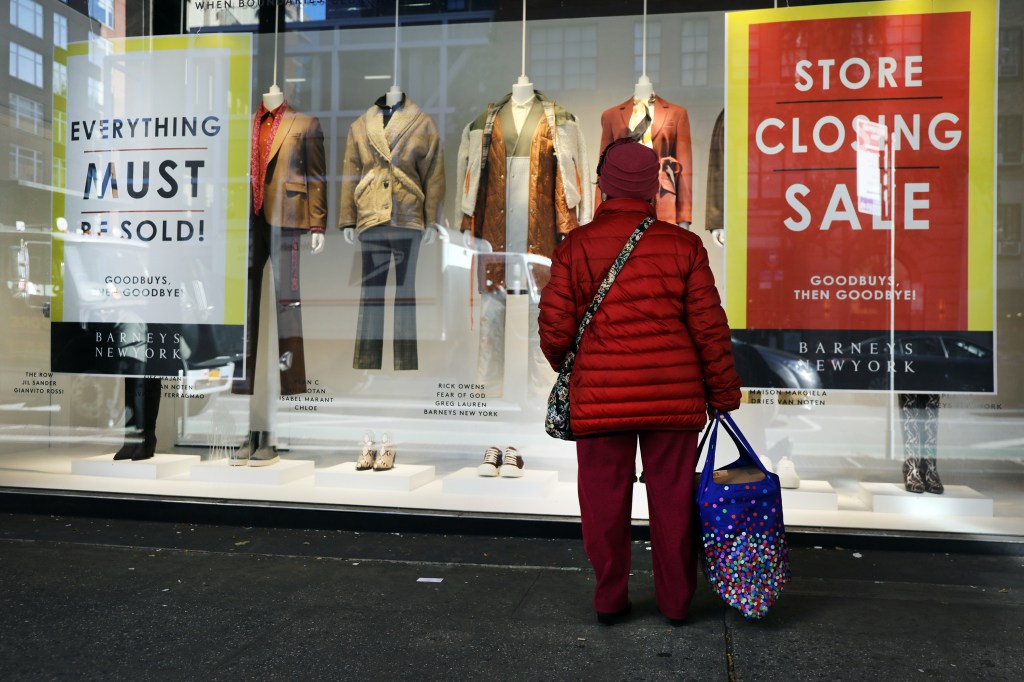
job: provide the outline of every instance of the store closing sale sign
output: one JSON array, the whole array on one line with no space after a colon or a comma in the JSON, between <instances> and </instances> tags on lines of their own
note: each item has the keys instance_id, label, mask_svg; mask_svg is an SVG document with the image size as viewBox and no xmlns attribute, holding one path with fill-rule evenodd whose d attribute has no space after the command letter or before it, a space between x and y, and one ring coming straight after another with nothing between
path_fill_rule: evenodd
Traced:
<instances>
[{"instance_id":1,"label":"store closing sale sign","mask_svg":"<svg viewBox=\"0 0 1024 682\"><path fill-rule=\"evenodd\" d=\"M63 169L63 192L54 192L53 276L56 294L52 307L51 360L53 371L69 373L174 376L187 367L218 356L239 353L243 344L246 265L251 38L247 35L208 35L112 40L109 53L98 55L87 43L74 44L56 56L67 67L67 92L55 94L55 110L66 124L55 130L55 160Z\"/></svg>"},{"instance_id":2,"label":"store closing sale sign","mask_svg":"<svg viewBox=\"0 0 1024 682\"><path fill-rule=\"evenodd\" d=\"M996 3L986 0L915 0L731 13L727 17L728 51L727 131L727 310L738 341L787 351L807 381L803 386L844 389L987 393L994 390L994 171ZM752 387L797 387L776 372L764 371L744 382Z\"/></svg>"}]
</instances>

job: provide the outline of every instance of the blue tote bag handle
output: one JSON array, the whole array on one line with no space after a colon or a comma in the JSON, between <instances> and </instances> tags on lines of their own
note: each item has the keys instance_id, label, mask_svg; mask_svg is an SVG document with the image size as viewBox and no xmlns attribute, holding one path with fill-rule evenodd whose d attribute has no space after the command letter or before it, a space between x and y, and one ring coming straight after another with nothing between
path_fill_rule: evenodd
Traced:
<instances>
[{"instance_id":1,"label":"blue tote bag handle","mask_svg":"<svg viewBox=\"0 0 1024 682\"><path fill-rule=\"evenodd\" d=\"M715 470L715 457L717 448L718 426L721 421L724 429L733 441L739 451L739 461L745 460L762 471L767 479L774 478L757 455L729 413L725 413L716 411L713 418L713 424L708 425L698 447L698 453L702 452L706 441L708 445L707 455L700 479L700 489L705 490L713 481L713 474Z\"/></svg>"}]
</instances>

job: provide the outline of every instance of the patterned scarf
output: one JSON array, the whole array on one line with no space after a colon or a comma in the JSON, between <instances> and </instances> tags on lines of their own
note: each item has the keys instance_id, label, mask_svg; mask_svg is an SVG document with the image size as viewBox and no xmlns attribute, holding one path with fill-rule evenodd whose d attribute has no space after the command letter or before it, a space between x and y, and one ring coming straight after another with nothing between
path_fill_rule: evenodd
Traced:
<instances>
[{"instance_id":1,"label":"patterned scarf","mask_svg":"<svg viewBox=\"0 0 1024 682\"><path fill-rule=\"evenodd\" d=\"M270 150L284 114L288 108L288 101L283 101L281 105L272 112L273 119L264 150L259 148L260 132L264 115L271 112L261 103L254 117L251 146L250 172L253 198L253 215L258 215L262 209L264 197L266 168L269 162Z\"/></svg>"},{"instance_id":2,"label":"patterned scarf","mask_svg":"<svg viewBox=\"0 0 1024 682\"><path fill-rule=\"evenodd\" d=\"M630 137L636 141L641 143L648 147L653 147L651 128L653 116L650 110L650 101L634 99L634 104L632 114L629 123L630 133Z\"/></svg>"}]
</instances>

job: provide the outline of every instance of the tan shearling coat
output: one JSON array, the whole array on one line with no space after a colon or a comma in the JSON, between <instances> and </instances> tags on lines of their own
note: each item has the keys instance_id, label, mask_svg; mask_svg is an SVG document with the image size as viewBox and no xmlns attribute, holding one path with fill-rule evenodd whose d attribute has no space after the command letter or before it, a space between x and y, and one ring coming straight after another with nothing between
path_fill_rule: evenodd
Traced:
<instances>
[{"instance_id":1,"label":"tan shearling coat","mask_svg":"<svg viewBox=\"0 0 1024 682\"><path fill-rule=\"evenodd\" d=\"M377 103L351 125L347 139L340 194L339 228L354 227L358 233L381 224L421 229L426 226L441 224L445 189L443 156L436 124L432 118L407 97L395 108L386 127L383 122L383 109Z\"/></svg>"}]
</instances>

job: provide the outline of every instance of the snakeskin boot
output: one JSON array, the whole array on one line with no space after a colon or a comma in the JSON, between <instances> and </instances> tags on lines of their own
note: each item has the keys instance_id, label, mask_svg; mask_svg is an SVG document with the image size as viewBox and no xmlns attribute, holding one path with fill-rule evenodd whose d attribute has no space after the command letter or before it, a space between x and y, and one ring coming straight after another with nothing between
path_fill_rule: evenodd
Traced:
<instances>
[{"instance_id":1,"label":"snakeskin boot","mask_svg":"<svg viewBox=\"0 0 1024 682\"><path fill-rule=\"evenodd\" d=\"M913 493L924 493L926 489L925 483L921 471L921 461L917 458L908 458L904 461L903 468L903 474L906 491Z\"/></svg>"},{"instance_id":2,"label":"snakeskin boot","mask_svg":"<svg viewBox=\"0 0 1024 682\"><path fill-rule=\"evenodd\" d=\"M944 488L937 471L937 462L936 458L922 458L923 468L923 476L925 492L936 494L943 494Z\"/></svg>"}]
</instances>

